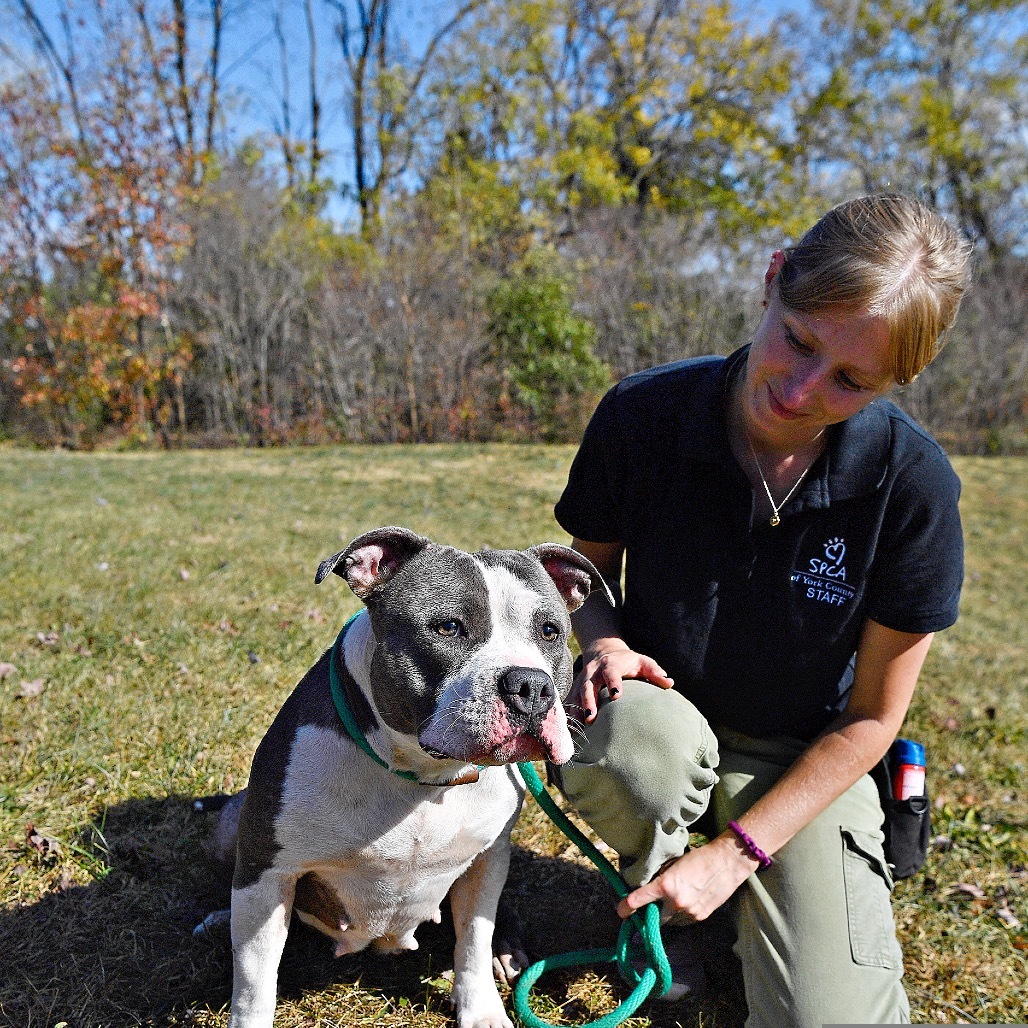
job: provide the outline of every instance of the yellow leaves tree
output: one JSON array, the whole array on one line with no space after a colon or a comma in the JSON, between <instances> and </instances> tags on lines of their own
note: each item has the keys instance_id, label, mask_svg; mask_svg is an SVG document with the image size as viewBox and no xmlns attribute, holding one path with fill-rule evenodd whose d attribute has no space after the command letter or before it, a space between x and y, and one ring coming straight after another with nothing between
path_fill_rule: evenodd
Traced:
<instances>
[{"instance_id":1,"label":"yellow leaves tree","mask_svg":"<svg viewBox=\"0 0 1028 1028\"><path fill-rule=\"evenodd\" d=\"M814 9L822 30L812 40L813 75L800 93L795 119L804 149L838 176L842 169L850 168L857 189L920 192L936 207L947 212L994 257L1022 245L1028 187L1028 143L1023 130L1028 101L1025 67L1028 39L1021 0L833 0L815 0Z\"/></svg>"},{"instance_id":2,"label":"yellow leaves tree","mask_svg":"<svg viewBox=\"0 0 1028 1028\"><path fill-rule=\"evenodd\" d=\"M496 163L500 175L515 183L551 233L572 231L580 210L624 204L685 214L694 219L716 218L730 235L784 220L777 185L789 180L791 152L781 143L774 115L790 88L784 54L773 33L758 35L746 29L727 3L671 0L494 0L482 7L453 46L437 89L445 123L468 137L471 150Z\"/></svg>"}]
</instances>

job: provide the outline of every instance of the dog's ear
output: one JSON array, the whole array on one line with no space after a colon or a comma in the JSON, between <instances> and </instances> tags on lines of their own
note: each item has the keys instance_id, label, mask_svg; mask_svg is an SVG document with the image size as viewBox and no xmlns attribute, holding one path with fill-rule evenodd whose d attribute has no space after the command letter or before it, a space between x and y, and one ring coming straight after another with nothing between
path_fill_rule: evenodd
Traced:
<instances>
[{"instance_id":1,"label":"dog's ear","mask_svg":"<svg viewBox=\"0 0 1028 1028\"><path fill-rule=\"evenodd\" d=\"M542 543L525 551L536 557L554 582L564 600L569 612L574 612L583 604L593 590L599 590L611 605L615 606L615 599L609 587L592 562L572 548L554 543Z\"/></svg>"},{"instance_id":2,"label":"dog's ear","mask_svg":"<svg viewBox=\"0 0 1028 1028\"><path fill-rule=\"evenodd\" d=\"M355 594L363 600L393 577L405 564L431 544L430 540L402 527L383 527L364 534L355 539L344 550L321 562L315 577L315 584L320 584L331 571L345 579Z\"/></svg>"}]
</instances>

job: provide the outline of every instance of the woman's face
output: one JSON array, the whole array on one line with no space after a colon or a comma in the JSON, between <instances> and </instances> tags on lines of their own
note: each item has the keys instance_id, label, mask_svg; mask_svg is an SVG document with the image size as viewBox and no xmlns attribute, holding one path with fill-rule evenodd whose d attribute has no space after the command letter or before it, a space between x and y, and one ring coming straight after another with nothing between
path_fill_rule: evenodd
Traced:
<instances>
[{"instance_id":1,"label":"woman's face","mask_svg":"<svg viewBox=\"0 0 1028 1028\"><path fill-rule=\"evenodd\" d=\"M889 372L888 325L882 317L852 311L838 316L799 314L784 306L773 282L781 265L773 259L766 281L767 311L753 339L742 386L741 413L753 444L771 450L795 449L813 441L825 427L844 421L889 390L894 383Z\"/></svg>"}]
</instances>

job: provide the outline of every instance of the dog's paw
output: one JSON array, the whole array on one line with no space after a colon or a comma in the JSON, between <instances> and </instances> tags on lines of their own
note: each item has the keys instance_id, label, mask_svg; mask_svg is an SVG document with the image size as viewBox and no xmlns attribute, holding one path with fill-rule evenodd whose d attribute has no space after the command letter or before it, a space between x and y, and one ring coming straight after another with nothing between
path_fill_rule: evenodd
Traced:
<instances>
[{"instance_id":1,"label":"dog's paw","mask_svg":"<svg viewBox=\"0 0 1028 1028\"><path fill-rule=\"evenodd\" d=\"M499 1010L483 1014L479 1014L474 1012L460 1013L457 1021L459 1028L513 1028L513 1024L501 1007Z\"/></svg>"},{"instance_id":2,"label":"dog's paw","mask_svg":"<svg viewBox=\"0 0 1028 1028\"><path fill-rule=\"evenodd\" d=\"M498 983L511 985L529 964L529 959L522 949L518 948L513 952L498 952L494 954L492 962L494 977Z\"/></svg>"},{"instance_id":3,"label":"dog's paw","mask_svg":"<svg viewBox=\"0 0 1028 1028\"><path fill-rule=\"evenodd\" d=\"M531 962L525 950L522 926L518 913L505 896L501 896L494 929L492 943L493 956L492 963L495 980L500 983L512 984L519 974L528 967Z\"/></svg>"},{"instance_id":4,"label":"dog's paw","mask_svg":"<svg viewBox=\"0 0 1028 1028\"><path fill-rule=\"evenodd\" d=\"M514 1028L507 1015L495 987L490 980L487 988L477 986L473 983L462 982L457 981L450 996L455 1010L458 1028Z\"/></svg>"}]
</instances>

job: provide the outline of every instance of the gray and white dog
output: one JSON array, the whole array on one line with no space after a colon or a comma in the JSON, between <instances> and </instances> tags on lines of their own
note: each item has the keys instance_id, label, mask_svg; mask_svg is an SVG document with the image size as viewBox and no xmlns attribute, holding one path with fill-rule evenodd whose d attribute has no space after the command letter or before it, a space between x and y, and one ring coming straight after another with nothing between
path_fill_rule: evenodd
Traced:
<instances>
[{"instance_id":1,"label":"gray and white dog","mask_svg":"<svg viewBox=\"0 0 1028 1028\"><path fill-rule=\"evenodd\" d=\"M386 527L364 534L318 567L316 583L332 572L342 576L365 605L332 648L311 668L288 699L255 753L248 788L224 805L212 839L215 852L235 861L230 910L234 970L230 1028L270 1028L274 1016L278 968L292 912L334 940L336 956L360 951L369 945L384 953L417 949L414 931L424 920L440 920L440 905L449 892L456 939L452 999L460 1028L511 1028L493 978L492 937L497 905L509 866L510 837L525 791L514 761L544 759L560 764L572 758L573 746L562 701L571 687L570 614L597 588L613 601L596 568L572 548L547 543L522 551L487 550L474 554L437 544L404 528Z\"/></svg>"}]
</instances>

